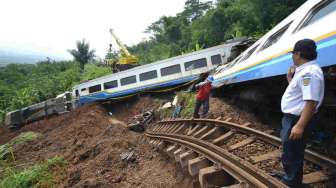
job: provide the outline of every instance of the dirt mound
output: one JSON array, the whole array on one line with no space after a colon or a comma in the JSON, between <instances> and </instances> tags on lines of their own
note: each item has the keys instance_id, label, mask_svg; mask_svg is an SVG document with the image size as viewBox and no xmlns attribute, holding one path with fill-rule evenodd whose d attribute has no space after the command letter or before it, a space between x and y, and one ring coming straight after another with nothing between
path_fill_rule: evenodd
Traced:
<instances>
[{"instance_id":1,"label":"dirt mound","mask_svg":"<svg viewBox=\"0 0 336 188\"><path fill-rule=\"evenodd\" d=\"M149 96L143 96L145 97L137 98L133 99L126 102L122 102L108 103L104 104L104 106L111 114L112 112L112 117L116 117L120 120L126 122L128 122L129 118L142 113L148 110L157 109L158 109L161 103L167 101L167 100L155 98L157 99L155 99Z\"/></svg>"},{"instance_id":2,"label":"dirt mound","mask_svg":"<svg viewBox=\"0 0 336 188\"><path fill-rule=\"evenodd\" d=\"M181 178L172 162L162 157L162 155L156 152L145 142L142 135L129 131L125 128L125 124L107 113L104 108L97 104L93 104L84 106L66 114L60 116L48 118L25 126L22 130L10 133L10 136L1 136L3 141L7 138L28 130L32 131L41 132L43 135L40 139L26 144L21 147L15 152L17 163L36 163L56 155L64 156L69 163L66 178L62 180L60 187L190 187L190 182ZM149 99L145 99L138 103L133 104L132 109L129 113L138 114L145 104L153 102ZM125 152L132 153L131 160L121 159ZM118 109L120 116L121 110L122 109ZM128 117L124 114L124 118Z\"/></svg>"}]
</instances>

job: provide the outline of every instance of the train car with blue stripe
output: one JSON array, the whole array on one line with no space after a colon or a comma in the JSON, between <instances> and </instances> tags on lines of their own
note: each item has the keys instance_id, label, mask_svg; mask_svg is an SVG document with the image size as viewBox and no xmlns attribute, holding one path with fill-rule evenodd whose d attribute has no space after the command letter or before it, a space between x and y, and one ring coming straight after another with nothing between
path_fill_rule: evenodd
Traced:
<instances>
[{"instance_id":1,"label":"train car with blue stripe","mask_svg":"<svg viewBox=\"0 0 336 188\"><path fill-rule=\"evenodd\" d=\"M271 98L275 96L276 104L280 101L279 97L283 92L287 84L285 76L289 67L293 64L291 52L296 42L302 39L307 38L313 39L317 44L318 55L317 62L323 69L326 76L327 90L325 100L330 106L336 106L335 97L336 92L335 85L336 45L336 0L308 0L295 11L277 25L232 61L217 68L214 76L215 80L214 85L223 85L223 95L229 95L235 98L244 99L255 102L266 101L265 98Z\"/></svg>"},{"instance_id":2,"label":"train car with blue stripe","mask_svg":"<svg viewBox=\"0 0 336 188\"><path fill-rule=\"evenodd\" d=\"M234 47L247 41L249 39L243 38L240 39L229 41L224 44L190 53L152 63L140 66L120 72L109 75L85 82L75 86L73 89L73 96L76 102L76 106L96 101L100 101L123 98L144 92L148 92L155 90L187 84L198 78L200 74L208 72L212 70L221 64L226 63L233 55Z\"/></svg>"}]
</instances>

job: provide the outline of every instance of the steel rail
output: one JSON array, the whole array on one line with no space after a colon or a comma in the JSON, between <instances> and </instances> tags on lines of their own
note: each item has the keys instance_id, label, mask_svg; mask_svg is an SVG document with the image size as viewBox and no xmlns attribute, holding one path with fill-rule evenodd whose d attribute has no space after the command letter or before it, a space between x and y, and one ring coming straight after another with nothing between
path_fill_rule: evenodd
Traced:
<instances>
[{"instance_id":1,"label":"steel rail","mask_svg":"<svg viewBox=\"0 0 336 188\"><path fill-rule=\"evenodd\" d=\"M280 181L267 174L261 170L232 154L220 147L189 136L173 134L151 133L146 132L146 136L151 138L155 138L182 145L198 153L203 155L210 160L217 164L226 172L241 182L245 182L256 187L264 188L273 187L288 187Z\"/></svg>"},{"instance_id":2,"label":"steel rail","mask_svg":"<svg viewBox=\"0 0 336 188\"><path fill-rule=\"evenodd\" d=\"M211 119L175 119L173 120L166 120L158 122L158 124L163 123L180 123L210 123L215 125L216 126L223 127L228 129L235 130L242 133L249 134L253 134L259 139L276 146L281 146L281 139L272 135L267 134L258 130L234 123L226 121L217 120ZM324 168L330 168L335 169L336 167L336 161L326 156L317 153L317 152L307 149L305 151L305 159L320 166Z\"/></svg>"}]
</instances>

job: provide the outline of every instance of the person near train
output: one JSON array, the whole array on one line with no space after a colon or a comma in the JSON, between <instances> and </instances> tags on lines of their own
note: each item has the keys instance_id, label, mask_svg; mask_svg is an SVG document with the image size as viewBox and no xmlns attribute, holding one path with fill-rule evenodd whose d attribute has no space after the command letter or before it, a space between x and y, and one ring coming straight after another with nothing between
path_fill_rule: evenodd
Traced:
<instances>
[{"instance_id":1,"label":"person near train","mask_svg":"<svg viewBox=\"0 0 336 188\"><path fill-rule=\"evenodd\" d=\"M194 110L193 118L200 118L199 111L201 107L203 108L202 111L201 116L202 118L206 117L209 110L209 100L211 92L212 87L212 83L214 80L213 76L211 75L209 75L206 80L200 83L195 86L197 91L196 98L196 102Z\"/></svg>"},{"instance_id":2,"label":"person near train","mask_svg":"<svg viewBox=\"0 0 336 188\"><path fill-rule=\"evenodd\" d=\"M292 52L292 59L295 66L290 68L287 75L288 85L281 99L281 109L283 113L282 124L280 135L282 142L283 149L281 159L284 170L284 175L281 177L283 182L290 187L298 187L302 186L304 155L305 147L313 128L316 126L316 115L324 97L324 78L323 73L320 67L316 62L317 54L315 41L309 39L304 39L296 42L296 43Z\"/></svg>"}]
</instances>

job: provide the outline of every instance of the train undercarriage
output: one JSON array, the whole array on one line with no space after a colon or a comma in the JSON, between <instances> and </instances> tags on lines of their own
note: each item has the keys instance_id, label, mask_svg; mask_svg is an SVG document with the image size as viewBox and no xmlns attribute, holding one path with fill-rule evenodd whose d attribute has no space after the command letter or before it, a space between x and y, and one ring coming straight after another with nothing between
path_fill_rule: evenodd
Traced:
<instances>
[{"instance_id":1,"label":"train undercarriage","mask_svg":"<svg viewBox=\"0 0 336 188\"><path fill-rule=\"evenodd\" d=\"M280 129L280 124L282 115L280 106L281 98L288 84L285 75L262 79L228 85L215 90L214 96L220 97L226 100L244 110L247 110L253 113L268 124L272 125ZM323 68L325 79L325 94L323 103L317 115L318 117L318 125L315 130L314 138L314 142L319 142L318 146L321 147L321 143L324 147L318 149L323 149L327 153L335 151L336 137L336 129L335 125L336 119L336 66Z\"/></svg>"}]
</instances>

